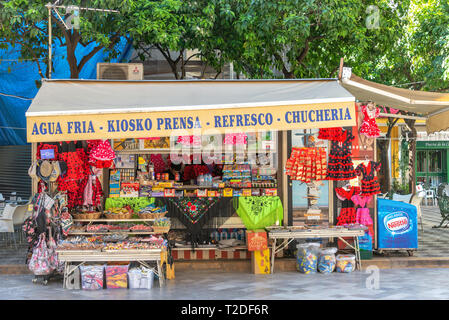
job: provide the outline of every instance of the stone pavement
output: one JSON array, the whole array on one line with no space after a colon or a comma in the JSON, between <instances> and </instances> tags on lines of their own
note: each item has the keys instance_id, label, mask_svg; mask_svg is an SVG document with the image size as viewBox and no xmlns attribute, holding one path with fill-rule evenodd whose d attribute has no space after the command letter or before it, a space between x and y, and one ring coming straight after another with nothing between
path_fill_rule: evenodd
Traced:
<instances>
[{"instance_id":1,"label":"stone pavement","mask_svg":"<svg viewBox=\"0 0 449 320\"><path fill-rule=\"evenodd\" d=\"M449 257L449 228L432 228L432 227L440 224L441 219L441 215L438 207L426 206L422 206L423 222L424 231L422 231L420 222L418 225L418 251L416 252L416 256L421 257Z\"/></svg>"},{"instance_id":2,"label":"stone pavement","mask_svg":"<svg viewBox=\"0 0 449 320\"><path fill-rule=\"evenodd\" d=\"M270 275L259 275L203 271L196 271L178 272L175 280L169 280L165 287L159 288L157 281L151 290L137 289L115 289L90 291L82 290L68 290L62 289L62 281L52 281L46 286L31 283L32 275L0 275L0 299L87 300L107 300L116 299L139 300L156 300L160 299L175 300L264 300L268 299L279 300L298 300L321 299L341 300L392 299L406 300L429 299L449 299L449 269L433 269L388 269L379 271L379 289L373 289L367 288L366 284L369 274L358 271L348 274L339 273L325 274L303 274L296 272L286 272Z\"/></svg>"},{"instance_id":3,"label":"stone pavement","mask_svg":"<svg viewBox=\"0 0 449 320\"><path fill-rule=\"evenodd\" d=\"M418 225L418 250L413 254L417 257L449 257L449 228L432 228L432 226L438 225L441 220L441 216L438 207L422 206L424 232L421 231L421 224ZM7 245L3 235L0 236L0 265L24 265L27 248L26 244L19 244L17 249L9 242ZM391 253L391 257L400 256L409 256L406 252Z\"/></svg>"}]
</instances>

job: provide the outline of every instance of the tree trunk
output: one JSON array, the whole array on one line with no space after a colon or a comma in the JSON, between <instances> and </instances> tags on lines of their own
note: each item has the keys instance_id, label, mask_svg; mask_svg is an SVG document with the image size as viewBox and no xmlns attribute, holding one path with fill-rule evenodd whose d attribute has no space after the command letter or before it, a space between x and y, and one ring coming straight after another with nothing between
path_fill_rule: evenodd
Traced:
<instances>
[{"instance_id":1,"label":"tree trunk","mask_svg":"<svg viewBox=\"0 0 449 320\"><path fill-rule=\"evenodd\" d=\"M416 174L415 170L416 152L416 142L417 132L415 126L415 124L416 120L409 119L405 119L405 121L407 125L411 130L411 132L409 136L410 140L409 145L409 191L410 193L414 193L416 185Z\"/></svg>"},{"instance_id":2,"label":"tree trunk","mask_svg":"<svg viewBox=\"0 0 449 320\"><path fill-rule=\"evenodd\" d=\"M380 162L382 163L380 171L381 175L381 177L379 180L382 193L384 193L389 192L391 188L390 171L390 163L388 157L388 153L390 142L389 138L384 140L378 139L377 142L377 148L379 149L380 155Z\"/></svg>"}]
</instances>

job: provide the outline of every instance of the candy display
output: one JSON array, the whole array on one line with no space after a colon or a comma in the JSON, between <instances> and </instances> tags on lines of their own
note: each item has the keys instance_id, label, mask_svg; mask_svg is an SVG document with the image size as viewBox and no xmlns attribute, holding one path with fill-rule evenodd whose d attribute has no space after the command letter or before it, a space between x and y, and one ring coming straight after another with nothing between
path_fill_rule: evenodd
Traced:
<instances>
[{"instance_id":1,"label":"candy display","mask_svg":"<svg viewBox=\"0 0 449 320\"><path fill-rule=\"evenodd\" d=\"M128 235L126 234L112 233L114 234L104 236L103 239L103 241L107 242L111 242L124 241L126 238L127 240Z\"/></svg>"},{"instance_id":2,"label":"candy display","mask_svg":"<svg viewBox=\"0 0 449 320\"><path fill-rule=\"evenodd\" d=\"M128 265L122 266L123 265L119 265L117 266L107 266L105 267L106 273L106 285L108 289L110 289L127 288L128 284L127 278L128 270L129 266Z\"/></svg>"},{"instance_id":3,"label":"candy display","mask_svg":"<svg viewBox=\"0 0 449 320\"><path fill-rule=\"evenodd\" d=\"M160 249L167 246L167 242L161 237L157 237L153 236L149 237L136 237L128 238L126 234L120 234L116 233L111 235L87 237L83 236L69 237L67 239L59 241L57 248L59 250L92 250L103 251L118 250L137 249L141 250L156 249Z\"/></svg>"},{"instance_id":4,"label":"candy display","mask_svg":"<svg viewBox=\"0 0 449 320\"><path fill-rule=\"evenodd\" d=\"M165 215L167 211L166 206L158 207L154 203L140 209L138 214L140 218L145 219L156 219L161 217Z\"/></svg>"},{"instance_id":5,"label":"candy display","mask_svg":"<svg viewBox=\"0 0 449 320\"><path fill-rule=\"evenodd\" d=\"M318 271L322 273L332 273L335 269L336 264L336 260L335 253L337 252L337 248L326 248L321 250L318 261Z\"/></svg>"},{"instance_id":6,"label":"candy display","mask_svg":"<svg viewBox=\"0 0 449 320\"><path fill-rule=\"evenodd\" d=\"M103 282L104 274L104 266L100 265L101 266L80 266L81 278L82 289L89 290L94 290L103 289L104 281Z\"/></svg>"},{"instance_id":7,"label":"candy display","mask_svg":"<svg viewBox=\"0 0 449 320\"><path fill-rule=\"evenodd\" d=\"M125 206L120 208L121 207L112 207L107 210L104 211L104 213L108 218L108 215L121 214L133 214L134 212L134 210L128 205Z\"/></svg>"},{"instance_id":8,"label":"candy display","mask_svg":"<svg viewBox=\"0 0 449 320\"><path fill-rule=\"evenodd\" d=\"M68 239L62 240L58 243L57 248L59 250L101 250L103 247L102 241L101 243L96 237L92 237L88 238L81 236L77 236L79 237L69 237L67 238Z\"/></svg>"},{"instance_id":9,"label":"candy display","mask_svg":"<svg viewBox=\"0 0 449 320\"><path fill-rule=\"evenodd\" d=\"M169 227L171 225L170 218L159 218L154 221L154 226L165 227Z\"/></svg>"},{"instance_id":10,"label":"candy display","mask_svg":"<svg viewBox=\"0 0 449 320\"><path fill-rule=\"evenodd\" d=\"M130 228L129 227L129 231L141 231L152 232L153 230L151 226L146 226L142 224L137 224L139 225L135 225Z\"/></svg>"},{"instance_id":11,"label":"candy display","mask_svg":"<svg viewBox=\"0 0 449 320\"><path fill-rule=\"evenodd\" d=\"M104 246L103 251L120 250L141 250L158 249L162 246L153 242L134 242L122 241L120 242L119 242L108 244Z\"/></svg>"},{"instance_id":12,"label":"candy display","mask_svg":"<svg viewBox=\"0 0 449 320\"><path fill-rule=\"evenodd\" d=\"M336 260L336 271L339 272L345 273L349 273L355 270L355 263L356 263L354 255L337 255Z\"/></svg>"},{"instance_id":13,"label":"candy display","mask_svg":"<svg viewBox=\"0 0 449 320\"><path fill-rule=\"evenodd\" d=\"M297 270L302 273L306 274L313 273L317 273L317 267L319 250L320 244L318 243L308 243L304 244L297 245L298 250L297 257Z\"/></svg>"},{"instance_id":14,"label":"candy display","mask_svg":"<svg viewBox=\"0 0 449 320\"><path fill-rule=\"evenodd\" d=\"M89 232L105 232L109 231L109 225L102 224L98 224L96 225L89 225L86 227L86 231Z\"/></svg>"}]
</instances>

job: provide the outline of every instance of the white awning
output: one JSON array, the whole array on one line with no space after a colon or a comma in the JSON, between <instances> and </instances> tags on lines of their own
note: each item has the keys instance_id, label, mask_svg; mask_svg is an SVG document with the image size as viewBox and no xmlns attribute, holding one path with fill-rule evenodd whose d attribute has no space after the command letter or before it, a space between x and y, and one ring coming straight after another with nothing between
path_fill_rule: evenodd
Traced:
<instances>
[{"instance_id":1,"label":"white awning","mask_svg":"<svg viewBox=\"0 0 449 320\"><path fill-rule=\"evenodd\" d=\"M341 78L341 85L350 92L357 100L364 101L373 101L377 104L415 113L426 117L427 131L429 133L449 129L449 93L443 93L431 92L411 90L393 87L377 83L363 79L353 74L348 78Z\"/></svg>"},{"instance_id":2,"label":"white awning","mask_svg":"<svg viewBox=\"0 0 449 320\"><path fill-rule=\"evenodd\" d=\"M318 80L216 80L172 81L122 81L100 80L45 80L43 84L26 113L28 138L29 142L91 139L95 137L114 138L140 137L169 135L170 130L186 129L184 124L181 128L173 123L188 121L190 116L200 121L202 129L216 129L231 128L244 131L266 129L278 130L297 128L306 128L355 125L354 114L354 104L355 98L334 79L322 79ZM114 130L115 121L126 121L135 120L140 130ZM75 128L74 121L88 121ZM227 126L227 116L234 125ZM94 128L90 132L85 127L90 125ZM128 129L132 122L123 125ZM269 118L262 119L261 112ZM142 124L147 121L148 127ZM170 122L164 118L171 118ZM164 125L161 129L161 120ZM260 121L253 120L258 117ZM53 131L52 125L56 125Z\"/></svg>"}]
</instances>

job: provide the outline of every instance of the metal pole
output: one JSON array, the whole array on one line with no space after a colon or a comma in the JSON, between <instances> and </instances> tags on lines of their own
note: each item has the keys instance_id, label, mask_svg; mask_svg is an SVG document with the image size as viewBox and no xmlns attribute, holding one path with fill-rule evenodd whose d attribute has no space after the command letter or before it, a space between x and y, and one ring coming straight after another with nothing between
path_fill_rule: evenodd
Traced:
<instances>
[{"instance_id":1,"label":"metal pole","mask_svg":"<svg viewBox=\"0 0 449 320\"><path fill-rule=\"evenodd\" d=\"M52 31L51 14L51 10L52 10L51 6L48 6L48 50L49 54L48 59L48 78L51 79L52 75Z\"/></svg>"}]
</instances>

